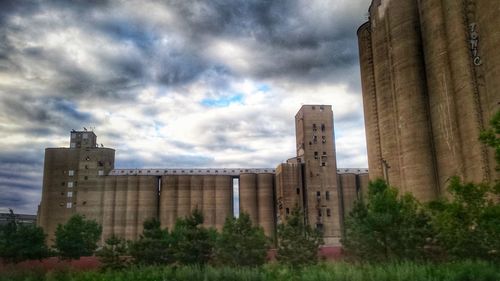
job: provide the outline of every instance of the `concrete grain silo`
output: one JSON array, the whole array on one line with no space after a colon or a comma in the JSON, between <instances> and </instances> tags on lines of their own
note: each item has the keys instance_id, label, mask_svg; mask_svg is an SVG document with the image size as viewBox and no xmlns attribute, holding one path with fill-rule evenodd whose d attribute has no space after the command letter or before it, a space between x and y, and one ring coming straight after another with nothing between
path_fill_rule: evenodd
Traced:
<instances>
[{"instance_id":1,"label":"concrete grain silo","mask_svg":"<svg viewBox=\"0 0 500 281\"><path fill-rule=\"evenodd\" d=\"M158 218L159 212L159 195L158 191L159 187L159 178L156 176L138 176L138 208L136 230L137 235L135 239L143 232L143 225L144 221L153 218Z\"/></svg>"},{"instance_id":2,"label":"concrete grain silo","mask_svg":"<svg viewBox=\"0 0 500 281\"><path fill-rule=\"evenodd\" d=\"M264 229L264 233L269 237L274 237L275 231L275 218L274 199L273 195L274 191L274 175L267 173L261 173L257 175L257 199L258 213L257 211L258 219L258 224Z\"/></svg>"},{"instance_id":3,"label":"concrete grain silo","mask_svg":"<svg viewBox=\"0 0 500 281\"><path fill-rule=\"evenodd\" d=\"M215 225L216 220L215 205L216 187L215 176L209 175L204 175L203 178L203 203L204 225L206 227L210 227Z\"/></svg>"},{"instance_id":4,"label":"concrete grain silo","mask_svg":"<svg viewBox=\"0 0 500 281\"><path fill-rule=\"evenodd\" d=\"M159 209L160 215L159 217L162 228L172 229L176 219L177 215L177 176L161 176L161 185L160 202Z\"/></svg>"},{"instance_id":5,"label":"concrete grain silo","mask_svg":"<svg viewBox=\"0 0 500 281\"><path fill-rule=\"evenodd\" d=\"M233 216L232 194L233 185L232 176L219 175L215 177L215 226L218 231L222 230L226 218Z\"/></svg>"},{"instance_id":6,"label":"concrete grain silo","mask_svg":"<svg viewBox=\"0 0 500 281\"><path fill-rule=\"evenodd\" d=\"M127 240L131 240L136 239L137 235L137 225L138 217L137 219L139 208L139 195L138 191L139 185L139 180L137 176L127 176L127 194L126 209L125 232L124 238Z\"/></svg>"},{"instance_id":7,"label":"concrete grain silo","mask_svg":"<svg viewBox=\"0 0 500 281\"><path fill-rule=\"evenodd\" d=\"M177 188L177 217L183 218L188 216L191 214L190 189L190 178L192 177L185 175L180 175L179 177L178 175Z\"/></svg>"},{"instance_id":8,"label":"concrete grain silo","mask_svg":"<svg viewBox=\"0 0 500 281\"><path fill-rule=\"evenodd\" d=\"M191 196L190 207L192 213L195 210L203 211L203 176L196 175L192 176L191 175L190 184Z\"/></svg>"},{"instance_id":9,"label":"concrete grain silo","mask_svg":"<svg viewBox=\"0 0 500 281\"><path fill-rule=\"evenodd\" d=\"M251 220L254 225L258 225L258 216L257 193L257 175L253 173L240 173L239 188L239 199L240 213L244 212L248 214Z\"/></svg>"},{"instance_id":10,"label":"concrete grain silo","mask_svg":"<svg viewBox=\"0 0 500 281\"><path fill-rule=\"evenodd\" d=\"M113 216L114 214L113 227L113 234L118 237L126 238L125 233L126 222L127 202L128 180L128 176L117 176L116 179L115 194L114 205L114 209Z\"/></svg>"},{"instance_id":11,"label":"concrete grain silo","mask_svg":"<svg viewBox=\"0 0 500 281\"><path fill-rule=\"evenodd\" d=\"M114 218L115 200L116 176L106 176L104 186L103 204L102 233L102 243L108 238L112 236L114 232Z\"/></svg>"}]
</instances>

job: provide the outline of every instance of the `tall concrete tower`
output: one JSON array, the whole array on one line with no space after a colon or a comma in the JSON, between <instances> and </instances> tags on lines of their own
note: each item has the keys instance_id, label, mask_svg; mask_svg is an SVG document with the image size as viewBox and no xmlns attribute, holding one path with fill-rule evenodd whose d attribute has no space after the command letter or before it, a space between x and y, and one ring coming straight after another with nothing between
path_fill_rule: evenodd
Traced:
<instances>
[{"instance_id":1,"label":"tall concrete tower","mask_svg":"<svg viewBox=\"0 0 500 281\"><path fill-rule=\"evenodd\" d=\"M52 243L54 233L58 224L63 224L75 213L85 214L86 218L93 219L102 225L102 207L104 178L114 167L115 150L108 148L97 148L96 135L90 131L71 131L70 148L46 148L45 153L42 198L39 209L38 218L38 225L44 228L45 232L49 234L48 242Z\"/></svg>"},{"instance_id":2,"label":"tall concrete tower","mask_svg":"<svg viewBox=\"0 0 500 281\"><path fill-rule=\"evenodd\" d=\"M336 164L336 157L334 140L333 121L333 114L331 105L303 105L295 117L297 161L304 164L302 179L303 183L304 209L306 220L309 224L316 227L324 233L325 244L329 244L333 245L338 244L341 233L340 228L340 213L337 183Z\"/></svg>"}]
</instances>

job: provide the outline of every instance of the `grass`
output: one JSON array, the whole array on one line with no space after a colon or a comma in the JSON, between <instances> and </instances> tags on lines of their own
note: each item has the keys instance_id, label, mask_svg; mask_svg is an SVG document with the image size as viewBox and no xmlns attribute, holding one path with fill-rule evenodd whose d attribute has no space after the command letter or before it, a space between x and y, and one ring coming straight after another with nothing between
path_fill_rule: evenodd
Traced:
<instances>
[{"instance_id":1,"label":"grass","mask_svg":"<svg viewBox=\"0 0 500 281\"><path fill-rule=\"evenodd\" d=\"M170 280L181 281L223 281L227 280L250 281L288 281L292 280L317 281L323 280L340 281L480 281L500 281L500 271L498 264L470 261L438 264L424 263L414 263L364 264L356 265L344 263L326 264L321 264L294 270L286 267L273 264L269 264L258 268L222 268L190 266L180 267L133 267L126 270L102 272L96 271L70 271L66 270L46 272L37 271L27 272L3 272L0 277L1 281L6 280L25 281L38 280L57 281L61 280L82 281L126 281L130 280L153 281L166 281Z\"/></svg>"}]
</instances>

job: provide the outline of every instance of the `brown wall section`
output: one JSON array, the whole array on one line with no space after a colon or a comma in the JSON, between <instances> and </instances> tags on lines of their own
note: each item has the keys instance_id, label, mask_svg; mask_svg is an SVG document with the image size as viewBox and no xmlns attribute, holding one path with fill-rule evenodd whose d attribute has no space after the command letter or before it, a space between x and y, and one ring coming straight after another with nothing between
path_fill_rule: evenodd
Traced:
<instances>
[{"instance_id":1,"label":"brown wall section","mask_svg":"<svg viewBox=\"0 0 500 281\"><path fill-rule=\"evenodd\" d=\"M258 196L257 194L258 202L258 224L264 229L264 233L269 237L274 237L275 229L275 223L274 200L273 194L274 192L274 174L257 174L258 190Z\"/></svg>"},{"instance_id":2,"label":"brown wall section","mask_svg":"<svg viewBox=\"0 0 500 281\"><path fill-rule=\"evenodd\" d=\"M232 197L233 184L232 177L219 175L220 176L215 176L215 226L217 230L221 231L227 217L233 217L233 210Z\"/></svg>"},{"instance_id":3,"label":"brown wall section","mask_svg":"<svg viewBox=\"0 0 500 281\"><path fill-rule=\"evenodd\" d=\"M240 175L239 186L239 199L240 213L243 212L247 213L250 217L251 221L256 225L258 225L258 216L257 193L257 175L250 173L245 173Z\"/></svg>"},{"instance_id":4,"label":"brown wall section","mask_svg":"<svg viewBox=\"0 0 500 281\"><path fill-rule=\"evenodd\" d=\"M204 222L204 226L211 227L215 226L216 220L216 210L215 205L216 189L215 176L203 176L203 206Z\"/></svg>"}]
</instances>

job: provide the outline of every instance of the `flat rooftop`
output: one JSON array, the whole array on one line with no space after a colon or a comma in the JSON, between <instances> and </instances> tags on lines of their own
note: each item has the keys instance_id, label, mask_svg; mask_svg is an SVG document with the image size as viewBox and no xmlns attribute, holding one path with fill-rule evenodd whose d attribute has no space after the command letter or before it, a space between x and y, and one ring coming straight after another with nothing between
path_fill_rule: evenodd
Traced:
<instances>
[{"instance_id":1,"label":"flat rooftop","mask_svg":"<svg viewBox=\"0 0 500 281\"><path fill-rule=\"evenodd\" d=\"M150 169L115 169L110 172L109 175L117 176L140 175L160 176L167 175L221 175L238 176L244 173L253 173L257 174L266 173L271 173L273 174L277 171L273 168L195 168L173 169L160 169L152 168ZM367 174L369 169L365 168L340 168L336 170L338 174Z\"/></svg>"}]
</instances>

